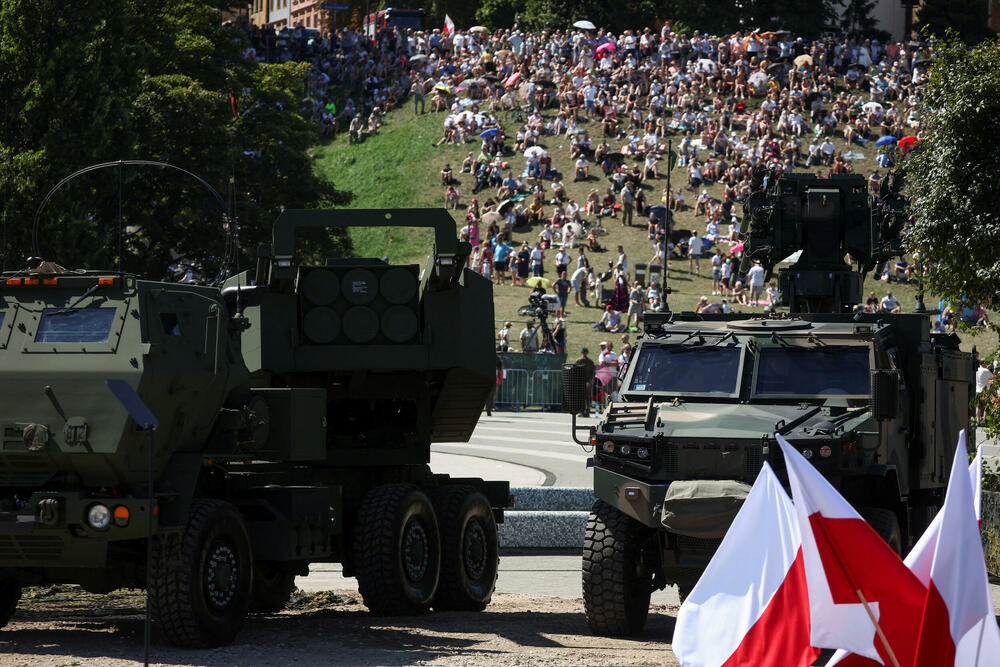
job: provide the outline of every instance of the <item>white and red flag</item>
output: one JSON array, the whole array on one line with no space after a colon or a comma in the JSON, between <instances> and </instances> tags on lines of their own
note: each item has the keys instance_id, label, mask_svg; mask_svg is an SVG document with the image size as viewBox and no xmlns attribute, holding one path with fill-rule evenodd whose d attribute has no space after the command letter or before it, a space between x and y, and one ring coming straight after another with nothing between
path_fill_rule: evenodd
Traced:
<instances>
[{"instance_id":1,"label":"white and red flag","mask_svg":"<svg viewBox=\"0 0 1000 667\"><path fill-rule=\"evenodd\" d=\"M938 515L941 519L933 545L927 545L933 552L926 598L920 628L917 658L913 667L977 667L997 664L1000 659L1000 631L995 620L979 527L975 497L965 466L967 458L966 437L964 429L959 437L944 503Z\"/></svg>"},{"instance_id":2,"label":"white and red flag","mask_svg":"<svg viewBox=\"0 0 1000 667\"><path fill-rule=\"evenodd\" d=\"M924 586L930 586L932 569L944 515L944 511L939 511L904 560L904 564L915 574ZM978 633L982 633L981 655L1000 655L1000 632L995 631L996 624L989 615L974 629L966 634L967 639L959 644L963 648L958 657L965 657L968 644ZM981 447L968 469L968 477L972 494L974 513L978 525L981 517L982 459ZM827 667L839 664L843 667L864 667L876 664L872 661L843 651L838 651L828 663ZM956 658L954 665L975 665L974 658L960 663ZM965 441L959 443L958 452L965 452ZM956 453L956 461L965 457Z\"/></svg>"},{"instance_id":3,"label":"white and red flag","mask_svg":"<svg viewBox=\"0 0 1000 667\"><path fill-rule=\"evenodd\" d=\"M743 505L701 578L681 607L677 617L672 646L676 656L685 667L795 667L811 665L820 652L809 643L809 609L798 521L792 503L769 466L765 463Z\"/></svg>"},{"instance_id":4,"label":"white and red flag","mask_svg":"<svg viewBox=\"0 0 1000 667\"><path fill-rule=\"evenodd\" d=\"M452 19L446 14L444 18L443 34L455 34L455 25Z\"/></svg>"},{"instance_id":5,"label":"white and red flag","mask_svg":"<svg viewBox=\"0 0 1000 667\"><path fill-rule=\"evenodd\" d=\"M810 610L810 642L813 647L843 649L892 667L912 666L916 651L916 637L913 631L919 625L926 589L892 549L814 467L780 435L775 436L783 451L801 534L803 559Z\"/></svg>"}]
</instances>

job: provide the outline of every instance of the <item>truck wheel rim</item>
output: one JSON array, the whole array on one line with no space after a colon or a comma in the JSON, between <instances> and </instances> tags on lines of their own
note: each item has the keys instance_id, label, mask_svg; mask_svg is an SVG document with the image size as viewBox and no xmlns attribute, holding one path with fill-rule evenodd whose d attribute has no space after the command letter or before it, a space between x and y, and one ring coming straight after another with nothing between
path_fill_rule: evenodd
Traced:
<instances>
[{"instance_id":1,"label":"truck wheel rim","mask_svg":"<svg viewBox=\"0 0 1000 667\"><path fill-rule=\"evenodd\" d=\"M235 596L238 583L239 574L236 554L228 544L218 543L212 547L209 555L205 572L205 586L208 600L213 607L221 609L229 605Z\"/></svg>"},{"instance_id":2,"label":"truck wheel rim","mask_svg":"<svg viewBox=\"0 0 1000 667\"><path fill-rule=\"evenodd\" d=\"M465 569L470 579L477 580L483 575L486 567L486 533L481 523L477 518L468 522L464 531L463 558Z\"/></svg>"},{"instance_id":3,"label":"truck wheel rim","mask_svg":"<svg viewBox=\"0 0 1000 667\"><path fill-rule=\"evenodd\" d=\"M428 563L428 543L426 531L419 521L412 521L407 524L404 533L402 554L405 573L410 582L419 582L426 574Z\"/></svg>"}]
</instances>

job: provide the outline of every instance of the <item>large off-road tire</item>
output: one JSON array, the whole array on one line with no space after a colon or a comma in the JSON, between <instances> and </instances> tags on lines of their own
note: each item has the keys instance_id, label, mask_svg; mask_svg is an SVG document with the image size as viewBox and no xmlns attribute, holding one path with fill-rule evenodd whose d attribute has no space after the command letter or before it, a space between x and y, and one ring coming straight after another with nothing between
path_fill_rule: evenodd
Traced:
<instances>
[{"instance_id":1,"label":"large off-road tire","mask_svg":"<svg viewBox=\"0 0 1000 667\"><path fill-rule=\"evenodd\" d=\"M439 488L434 496L441 539L441 574L433 605L436 610L482 611L489 603L494 591L498 572L499 554L497 529L490 503L484 495L472 487L461 485L449 485Z\"/></svg>"},{"instance_id":2,"label":"large off-road tire","mask_svg":"<svg viewBox=\"0 0 1000 667\"><path fill-rule=\"evenodd\" d=\"M438 524L431 501L421 490L410 484L386 484L375 488L366 495L357 516L354 541L354 559L359 587L365 605L375 615L411 615L427 610L438 586L441 557Z\"/></svg>"},{"instance_id":3,"label":"large off-road tire","mask_svg":"<svg viewBox=\"0 0 1000 667\"><path fill-rule=\"evenodd\" d=\"M159 539L154 550L153 574L149 589L152 611L165 637L171 644L186 648L208 648L230 644L242 627L249 607L253 577L250 541L243 521L237 509L229 503L212 499L200 499L192 502L185 531L179 540Z\"/></svg>"},{"instance_id":4,"label":"large off-road tire","mask_svg":"<svg viewBox=\"0 0 1000 667\"><path fill-rule=\"evenodd\" d=\"M863 517L886 543L899 555L903 556L903 545L900 525L896 513L889 509L876 507L862 507L860 513Z\"/></svg>"},{"instance_id":5,"label":"large off-road tire","mask_svg":"<svg viewBox=\"0 0 1000 667\"><path fill-rule=\"evenodd\" d=\"M291 563L263 561L254 564L251 600L249 609L251 613L276 613L282 611L295 589L295 579L301 567Z\"/></svg>"},{"instance_id":6,"label":"large off-road tire","mask_svg":"<svg viewBox=\"0 0 1000 667\"><path fill-rule=\"evenodd\" d=\"M593 634L608 636L626 636L640 634L646 621L652 588L652 574L640 574L640 553L642 544L648 536L648 529L641 524L601 500L596 500L587 522L583 551L583 593L586 620Z\"/></svg>"},{"instance_id":7,"label":"large off-road tire","mask_svg":"<svg viewBox=\"0 0 1000 667\"><path fill-rule=\"evenodd\" d=\"M6 626L14 613L21 596L21 588L20 583L16 579L8 577L6 578L0 577L0 628Z\"/></svg>"}]
</instances>

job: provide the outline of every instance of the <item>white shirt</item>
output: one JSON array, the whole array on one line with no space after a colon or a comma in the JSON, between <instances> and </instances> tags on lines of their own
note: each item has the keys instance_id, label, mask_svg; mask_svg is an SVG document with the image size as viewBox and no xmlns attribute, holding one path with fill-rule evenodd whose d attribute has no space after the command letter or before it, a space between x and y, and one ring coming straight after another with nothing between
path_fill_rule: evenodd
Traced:
<instances>
[{"instance_id":1,"label":"white shirt","mask_svg":"<svg viewBox=\"0 0 1000 667\"><path fill-rule=\"evenodd\" d=\"M698 255L702 254L703 242L701 238L694 236L689 241L689 255Z\"/></svg>"},{"instance_id":2,"label":"white shirt","mask_svg":"<svg viewBox=\"0 0 1000 667\"><path fill-rule=\"evenodd\" d=\"M599 354L598 360L600 364L612 364L618 361L618 355L612 351L604 351Z\"/></svg>"},{"instance_id":3,"label":"white shirt","mask_svg":"<svg viewBox=\"0 0 1000 667\"><path fill-rule=\"evenodd\" d=\"M760 265L754 265L748 272L748 281L751 287L763 287L765 271Z\"/></svg>"}]
</instances>

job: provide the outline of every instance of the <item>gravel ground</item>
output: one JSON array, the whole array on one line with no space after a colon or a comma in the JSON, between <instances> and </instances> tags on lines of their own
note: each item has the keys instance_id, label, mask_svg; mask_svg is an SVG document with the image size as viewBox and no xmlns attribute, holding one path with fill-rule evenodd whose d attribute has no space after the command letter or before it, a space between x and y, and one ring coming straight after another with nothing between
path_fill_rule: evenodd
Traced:
<instances>
[{"instance_id":1,"label":"gravel ground","mask_svg":"<svg viewBox=\"0 0 1000 667\"><path fill-rule=\"evenodd\" d=\"M319 665L374 666L407 665L520 666L679 665L669 648L677 607L652 606L644 635L635 639L616 639L591 636L584 621L582 600L498 594L485 613L444 612L404 618L377 618L368 614L354 591L295 595L287 611L271 616L251 616L233 646L205 651L178 650L167 645L154 631L150 664L204 666L250 665L257 666ZM87 594L71 586L29 589L13 620L0 634L0 666L57 666L98 665L110 667L142 664L143 598L139 592L120 592L103 596Z\"/></svg>"}]
</instances>

